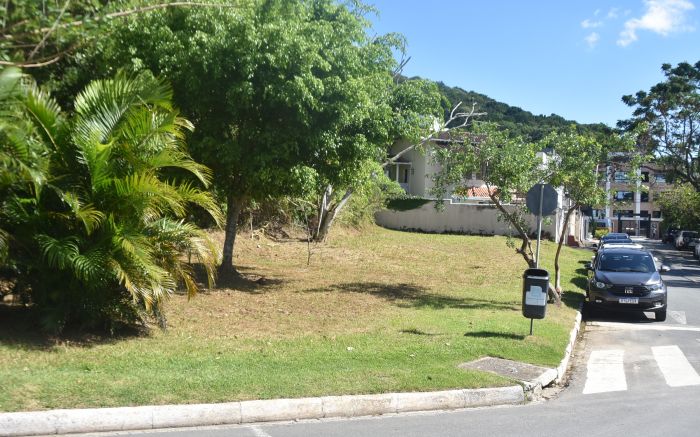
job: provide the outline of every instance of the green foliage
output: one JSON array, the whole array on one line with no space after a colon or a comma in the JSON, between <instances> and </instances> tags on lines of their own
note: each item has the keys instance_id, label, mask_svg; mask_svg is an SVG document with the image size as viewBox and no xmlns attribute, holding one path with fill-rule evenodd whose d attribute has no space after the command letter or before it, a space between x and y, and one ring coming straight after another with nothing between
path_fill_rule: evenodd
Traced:
<instances>
[{"instance_id":1,"label":"green foliage","mask_svg":"<svg viewBox=\"0 0 700 437\"><path fill-rule=\"evenodd\" d=\"M93 82L74 99L75 115L68 118L48 95L33 85L20 86L20 76L12 69L0 73L0 88L11 77L19 93L2 93L4 107L13 109L2 116L1 179L5 181L0 212L0 227L7 236L4 266L11 271L17 285L15 292L25 295L43 314L43 320L48 329L59 330L67 323L86 325L110 325L115 322L136 320L143 315L155 316L162 322L162 303L182 284L191 296L198 290L192 268L181 260L182 252L190 252L203 265L211 282L217 253L204 232L184 220L190 206L195 205L220 220L220 213L212 197L198 186L210 184L210 170L190 159L183 141L185 131L192 126L171 107L171 89L148 74L130 78L120 74L115 79ZM11 179L11 170L18 167L27 168L25 175ZM13 126L15 119L25 123Z\"/></svg>"},{"instance_id":2,"label":"green foliage","mask_svg":"<svg viewBox=\"0 0 700 437\"><path fill-rule=\"evenodd\" d=\"M96 34L96 19L111 11L115 5L123 6L130 2L121 0L117 1L76 0L68 1L7 0L0 10L0 18L2 25L0 32L0 58L6 61L12 61L20 65L39 65L58 61L67 49L85 43Z\"/></svg>"},{"instance_id":3,"label":"green foliage","mask_svg":"<svg viewBox=\"0 0 700 437\"><path fill-rule=\"evenodd\" d=\"M464 184L471 178L471 174L479 172L489 190L493 189L491 199L499 210L499 219L508 223L517 233L522 243L518 251L522 254L528 264L533 266L534 258L529 238L530 229L525 220L526 206L519 204L514 206L508 211L502 206L511 202L515 194L527 192L537 182L544 178L545 173L536 157L537 145L500 129L494 123L475 123L472 132L463 133L461 140L433 147L432 156L434 160L440 167L440 171L433 177L434 183L433 194L440 199L445 198L449 190L458 191L469 188ZM508 240L509 246L515 244Z\"/></svg>"},{"instance_id":4,"label":"green foliage","mask_svg":"<svg viewBox=\"0 0 700 437\"><path fill-rule=\"evenodd\" d=\"M472 132L465 134L462 141L452 143L442 146L433 146L432 157L441 167L441 171L434 176L435 185L433 192L437 198L445 198L448 190L453 187L460 188L470 178L472 173L483 173L482 177L487 186L499 188L496 195L501 202L506 203L510 202L514 194L525 192L545 175L539 169L536 157L537 148L536 144L525 141L521 138L512 136L491 123L476 123Z\"/></svg>"},{"instance_id":5,"label":"green foliage","mask_svg":"<svg viewBox=\"0 0 700 437\"><path fill-rule=\"evenodd\" d=\"M594 238L599 239L606 235L610 232L608 229L596 229L594 232Z\"/></svg>"},{"instance_id":6,"label":"green foliage","mask_svg":"<svg viewBox=\"0 0 700 437\"><path fill-rule=\"evenodd\" d=\"M53 72L49 80L65 95L94 76L109 76L117 65L135 71L147 70L172 82L177 105L198 128L189 138L193 156L213 169L215 183L228 200L230 222L236 222L235 213L250 200L262 200L270 197L303 196L311 182L317 190L329 184L343 188L361 184L362 167L383 158L392 135L404 127L392 125L393 106L415 105L407 86L400 89L406 92L391 99L394 86L392 72L396 65L392 50L401 47L403 40L396 35L375 36L368 32L369 22L363 15L369 10L359 2L337 2L330 0L308 0L292 2L251 0L238 2L236 8L172 8L131 16L110 26L110 37L79 49L79 55ZM227 226L227 244L223 260L230 263L234 226ZM424 82L411 81L410 85L427 88Z\"/></svg>"},{"instance_id":7,"label":"green foliage","mask_svg":"<svg viewBox=\"0 0 700 437\"><path fill-rule=\"evenodd\" d=\"M688 183L674 185L672 189L659 193L658 202L661 206L664 217L664 222L668 224L667 226L676 227L680 229L696 230L700 230L700 194L695 187Z\"/></svg>"},{"instance_id":8,"label":"green foliage","mask_svg":"<svg viewBox=\"0 0 700 437\"><path fill-rule=\"evenodd\" d=\"M407 211L419 208L425 204L430 202L430 199L414 198L406 197L404 198L395 198L391 199L386 203L386 207L391 210L396 211Z\"/></svg>"},{"instance_id":9,"label":"green foliage","mask_svg":"<svg viewBox=\"0 0 700 437\"><path fill-rule=\"evenodd\" d=\"M572 203L572 209L584 205L592 205L596 206L605 203L605 191L601 183L605 178L605 171L597 171L600 163L606 161L606 154L602 145L592 136L578 134L573 125L566 131L548 134L539 144L540 149L550 152L550 159L548 163L548 182L554 186L563 188Z\"/></svg>"},{"instance_id":10,"label":"green foliage","mask_svg":"<svg viewBox=\"0 0 700 437\"><path fill-rule=\"evenodd\" d=\"M365 178L366 182L358 186L348 204L343 214L340 219L342 223L357 227L374 223L374 213L384 208L388 199L395 198L406 195L403 189L395 182L388 179L377 163L369 163L365 166L364 171L367 175Z\"/></svg>"},{"instance_id":11,"label":"green foliage","mask_svg":"<svg viewBox=\"0 0 700 437\"><path fill-rule=\"evenodd\" d=\"M700 61L693 65L683 61L674 67L667 63L661 67L666 79L651 87L649 91L639 91L634 95L627 95L622 97L623 102L634 109L633 118L619 122L618 126L629 132L637 130L640 134L637 142L644 152L659 157L658 161L669 169L669 180L675 180L681 183L690 183L696 190L700 190L700 161L696 158L700 152L700 138L697 134L697 127L700 123Z\"/></svg>"}]
</instances>

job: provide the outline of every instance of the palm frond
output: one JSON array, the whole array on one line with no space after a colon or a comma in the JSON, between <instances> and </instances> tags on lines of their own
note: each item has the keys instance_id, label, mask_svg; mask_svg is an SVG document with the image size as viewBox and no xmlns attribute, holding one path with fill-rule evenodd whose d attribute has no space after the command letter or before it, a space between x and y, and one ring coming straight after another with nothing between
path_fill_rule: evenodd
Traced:
<instances>
[{"instance_id":1,"label":"palm frond","mask_svg":"<svg viewBox=\"0 0 700 437\"><path fill-rule=\"evenodd\" d=\"M49 267L63 270L71 267L73 260L79 255L78 238L73 236L60 239L54 238L45 234L39 234L34 238L39 246L42 255L46 261Z\"/></svg>"}]
</instances>

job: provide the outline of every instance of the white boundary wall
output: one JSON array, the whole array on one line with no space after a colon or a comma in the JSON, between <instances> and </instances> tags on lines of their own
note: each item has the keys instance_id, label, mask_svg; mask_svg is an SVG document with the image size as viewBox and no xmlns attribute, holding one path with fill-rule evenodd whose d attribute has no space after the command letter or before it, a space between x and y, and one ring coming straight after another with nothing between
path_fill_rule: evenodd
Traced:
<instances>
[{"instance_id":1,"label":"white boundary wall","mask_svg":"<svg viewBox=\"0 0 700 437\"><path fill-rule=\"evenodd\" d=\"M515 235L515 230L509 228L508 223L498 220L498 209L492 205L451 203L445 201L444 210L439 211L434 208L435 201L431 201L418 208L406 211L383 210L376 213L375 218L377 224L390 229L419 231L431 233L457 233L481 235ZM548 234L552 239L558 234L561 213L558 209L556 216L550 216L548 220L543 221L543 236ZM536 233L536 216L530 214L526 216L532 234ZM506 210L512 210L514 206L506 205Z\"/></svg>"}]
</instances>

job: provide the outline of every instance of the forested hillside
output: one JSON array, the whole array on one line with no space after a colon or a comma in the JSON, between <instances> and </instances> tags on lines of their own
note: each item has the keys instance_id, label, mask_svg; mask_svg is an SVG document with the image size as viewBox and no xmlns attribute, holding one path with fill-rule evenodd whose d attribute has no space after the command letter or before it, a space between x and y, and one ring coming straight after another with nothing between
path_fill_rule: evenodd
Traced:
<instances>
[{"instance_id":1,"label":"forested hillside","mask_svg":"<svg viewBox=\"0 0 700 437\"><path fill-rule=\"evenodd\" d=\"M467 107L471 107L472 103L476 103L477 112L487 112L486 116L481 118L485 121L494 122L514 135L520 135L533 141L539 140L551 131L564 129L576 124L580 133L609 134L611 129L602 123L594 124L581 124L571 120L567 120L557 114L545 115L535 115L528 111L495 100L485 95L472 91L466 91L461 88L448 86L441 82L437 82L440 92L447 100L446 105L454 105L461 101Z\"/></svg>"}]
</instances>

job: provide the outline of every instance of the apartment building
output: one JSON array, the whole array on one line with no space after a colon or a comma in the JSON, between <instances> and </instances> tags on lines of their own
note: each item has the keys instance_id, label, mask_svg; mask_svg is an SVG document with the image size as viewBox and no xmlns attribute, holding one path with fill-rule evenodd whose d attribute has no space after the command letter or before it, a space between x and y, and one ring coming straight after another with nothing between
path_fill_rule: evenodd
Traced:
<instances>
[{"instance_id":1,"label":"apartment building","mask_svg":"<svg viewBox=\"0 0 700 437\"><path fill-rule=\"evenodd\" d=\"M660 227L663 219L658 199L659 194L667 189L666 174L663 168L654 164L643 164L638 168L634 169L621 160L612 160L604 165L606 173L605 187L607 200L604 208L592 209L592 215L598 224L604 224L611 228L611 232L625 232L631 235L660 238Z\"/></svg>"}]
</instances>

